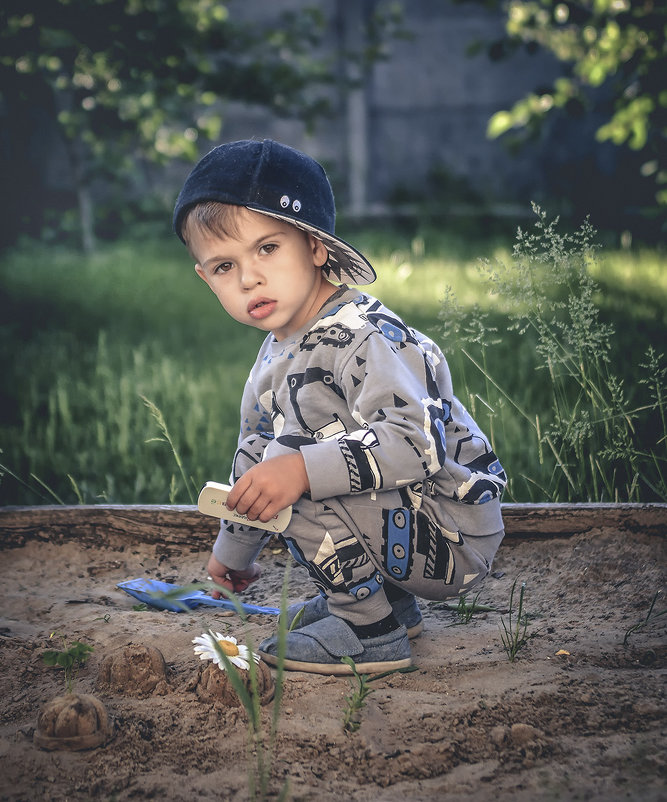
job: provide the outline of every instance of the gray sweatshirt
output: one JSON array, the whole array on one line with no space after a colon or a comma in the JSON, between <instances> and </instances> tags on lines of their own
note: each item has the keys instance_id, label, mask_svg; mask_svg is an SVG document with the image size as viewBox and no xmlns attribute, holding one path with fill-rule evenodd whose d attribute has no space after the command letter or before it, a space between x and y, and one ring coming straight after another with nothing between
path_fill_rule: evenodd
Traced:
<instances>
[{"instance_id":1,"label":"gray sweatshirt","mask_svg":"<svg viewBox=\"0 0 667 802\"><path fill-rule=\"evenodd\" d=\"M292 336L278 343L271 334L265 339L245 387L242 401L240 442L253 433L273 434L278 444L299 448L304 458L313 501L364 493L380 494L386 490L418 488L418 495L426 494L437 507L440 503L462 532L483 536L503 529L499 500L507 478L487 439L453 393L451 375L443 353L434 342L405 323L373 297L343 285L312 320Z\"/></svg>"}]
</instances>

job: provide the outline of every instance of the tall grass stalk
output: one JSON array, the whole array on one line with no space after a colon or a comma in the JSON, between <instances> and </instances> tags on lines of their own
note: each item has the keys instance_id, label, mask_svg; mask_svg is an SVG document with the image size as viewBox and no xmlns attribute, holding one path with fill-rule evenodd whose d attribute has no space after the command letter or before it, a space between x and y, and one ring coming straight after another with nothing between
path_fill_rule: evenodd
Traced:
<instances>
[{"instance_id":1,"label":"tall grass stalk","mask_svg":"<svg viewBox=\"0 0 667 802\"><path fill-rule=\"evenodd\" d=\"M352 672L350 680L350 692L345 698L345 705L343 713L343 731L348 732L355 732L361 727L361 714L366 702L366 698L375 690L369 684L397 673L408 673L419 670L417 666L410 666L403 668L393 669L372 675L360 674L353 659L349 657L342 657L341 661L349 666Z\"/></svg>"},{"instance_id":2,"label":"tall grass stalk","mask_svg":"<svg viewBox=\"0 0 667 802\"><path fill-rule=\"evenodd\" d=\"M518 653L528 642L528 617L524 610L525 582L521 584L519 594L518 603L515 608L515 592L517 583L515 579L511 589L507 617L501 617L501 639L503 647L510 661L514 662Z\"/></svg>"},{"instance_id":3,"label":"tall grass stalk","mask_svg":"<svg viewBox=\"0 0 667 802\"><path fill-rule=\"evenodd\" d=\"M600 291L591 274L599 270L595 232L587 221L573 235L559 232L557 219L551 222L537 205L534 232L519 231L510 263L483 261L479 266L498 304L508 315L507 333L524 339L532 351L534 374L526 379L550 390L550 410L535 411L519 400L515 388L507 389L491 371L493 350L500 342L496 327L486 323L487 313L478 305L464 311L447 295L441 312L445 350L457 360L463 356L482 376L487 393L481 413L485 416L494 447L503 461L503 445L497 432L520 437L522 448L534 454L531 473L522 473L526 487L539 487L549 501L639 501L651 498L667 501L667 414L664 390L667 367L664 356L651 345L639 367L644 371L636 385L627 389L611 360L614 327L603 321L597 301ZM649 398L636 403L642 385L647 386ZM510 463L510 495L517 493ZM507 416L516 417L514 427Z\"/></svg>"},{"instance_id":4,"label":"tall grass stalk","mask_svg":"<svg viewBox=\"0 0 667 802\"><path fill-rule=\"evenodd\" d=\"M262 802L272 797L269 788L272 777L284 684L284 667L287 632L287 609L290 566L286 564L281 593L280 616L278 622L278 650L272 711L268 731L263 721L261 697L255 660L249 659L249 688L244 680L239 669L233 664L217 642L211 628L207 629L213 646L246 713L248 723L247 740L248 788L250 802ZM183 606L185 612L188 608L181 600L182 595L195 590L216 590L233 603L244 628L244 641L251 653L255 653L255 646L247 625L247 616L237 595L221 585L209 581L192 583L168 592L155 592L155 596ZM276 798L280 802L288 797L290 781L286 780Z\"/></svg>"},{"instance_id":5,"label":"tall grass stalk","mask_svg":"<svg viewBox=\"0 0 667 802\"><path fill-rule=\"evenodd\" d=\"M166 442L168 445L174 458L187 493L188 493L191 504L195 504L198 489L191 477L186 476L182 460L179 452L169 431L164 415L154 402L142 395L141 398L150 412L163 436L148 439L145 443L158 442ZM176 487L174 482L172 481L170 489L170 503L174 504L176 495Z\"/></svg>"},{"instance_id":6,"label":"tall grass stalk","mask_svg":"<svg viewBox=\"0 0 667 802\"><path fill-rule=\"evenodd\" d=\"M209 630L215 648L225 667L233 687L246 711L248 719L248 775L249 797L252 802L263 802L270 797L269 788L272 774L284 681L284 666L287 631L287 606L289 575L289 566L287 564L284 575L281 596L281 613L278 624L278 657L272 713L268 733L265 729L262 718L261 694L259 690L256 665L253 659L249 660L250 691L246 686L239 672L215 640L213 633ZM237 597L226 588L209 583L209 588L218 590L227 598L233 601L242 620L246 621L245 614ZM287 799L290 781L286 780L276 798L281 801ZM251 652L255 651L251 635L246 633L246 643Z\"/></svg>"}]
</instances>

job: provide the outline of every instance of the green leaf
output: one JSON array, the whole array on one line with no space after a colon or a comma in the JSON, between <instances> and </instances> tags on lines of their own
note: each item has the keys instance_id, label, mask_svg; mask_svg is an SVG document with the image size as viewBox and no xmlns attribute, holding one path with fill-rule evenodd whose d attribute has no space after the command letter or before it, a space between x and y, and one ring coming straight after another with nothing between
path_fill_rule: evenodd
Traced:
<instances>
[{"instance_id":1,"label":"green leaf","mask_svg":"<svg viewBox=\"0 0 667 802\"><path fill-rule=\"evenodd\" d=\"M489 121L487 128L487 136L490 138L497 138L512 128L514 124L514 119L511 113L507 111L501 111L494 114Z\"/></svg>"}]
</instances>

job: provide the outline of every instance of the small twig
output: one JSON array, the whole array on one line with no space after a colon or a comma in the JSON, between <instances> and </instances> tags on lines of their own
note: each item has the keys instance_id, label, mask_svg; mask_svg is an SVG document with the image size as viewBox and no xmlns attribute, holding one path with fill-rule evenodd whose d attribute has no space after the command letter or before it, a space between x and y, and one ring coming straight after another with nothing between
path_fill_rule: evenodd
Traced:
<instances>
[{"instance_id":1,"label":"small twig","mask_svg":"<svg viewBox=\"0 0 667 802\"><path fill-rule=\"evenodd\" d=\"M623 642L623 646L626 647L630 635L644 628L648 623L653 613L653 610L659 595L660 595L660 591L656 591L654 595L647 614L643 620L632 626L625 632L625 636ZM667 609L663 609L652 617L657 618L667 613Z\"/></svg>"}]
</instances>

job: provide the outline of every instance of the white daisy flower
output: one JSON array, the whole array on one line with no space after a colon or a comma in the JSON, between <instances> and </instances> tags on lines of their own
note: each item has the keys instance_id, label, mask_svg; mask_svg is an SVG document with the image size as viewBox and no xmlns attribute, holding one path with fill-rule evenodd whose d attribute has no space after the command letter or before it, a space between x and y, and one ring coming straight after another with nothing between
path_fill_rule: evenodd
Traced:
<instances>
[{"instance_id":1,"label":"white daisy flower","mask_svg":"<svg viewBox=\"0 0 667 802\"><path fill-rule=\"evenodd\" d=\"M199 655L201 660L212 660L221 670L225 670L225 666L215 647L216 642L232 664L238 668L247 671L250 667L250 658L257 663L260 659L259 655L252 652L244 644L238 644L237 639L232 636L224 636L218 632L212 634L204 633L200 636L195 637L192 641L195 645L194 652Z\"/></svg>"}]
</instances>

